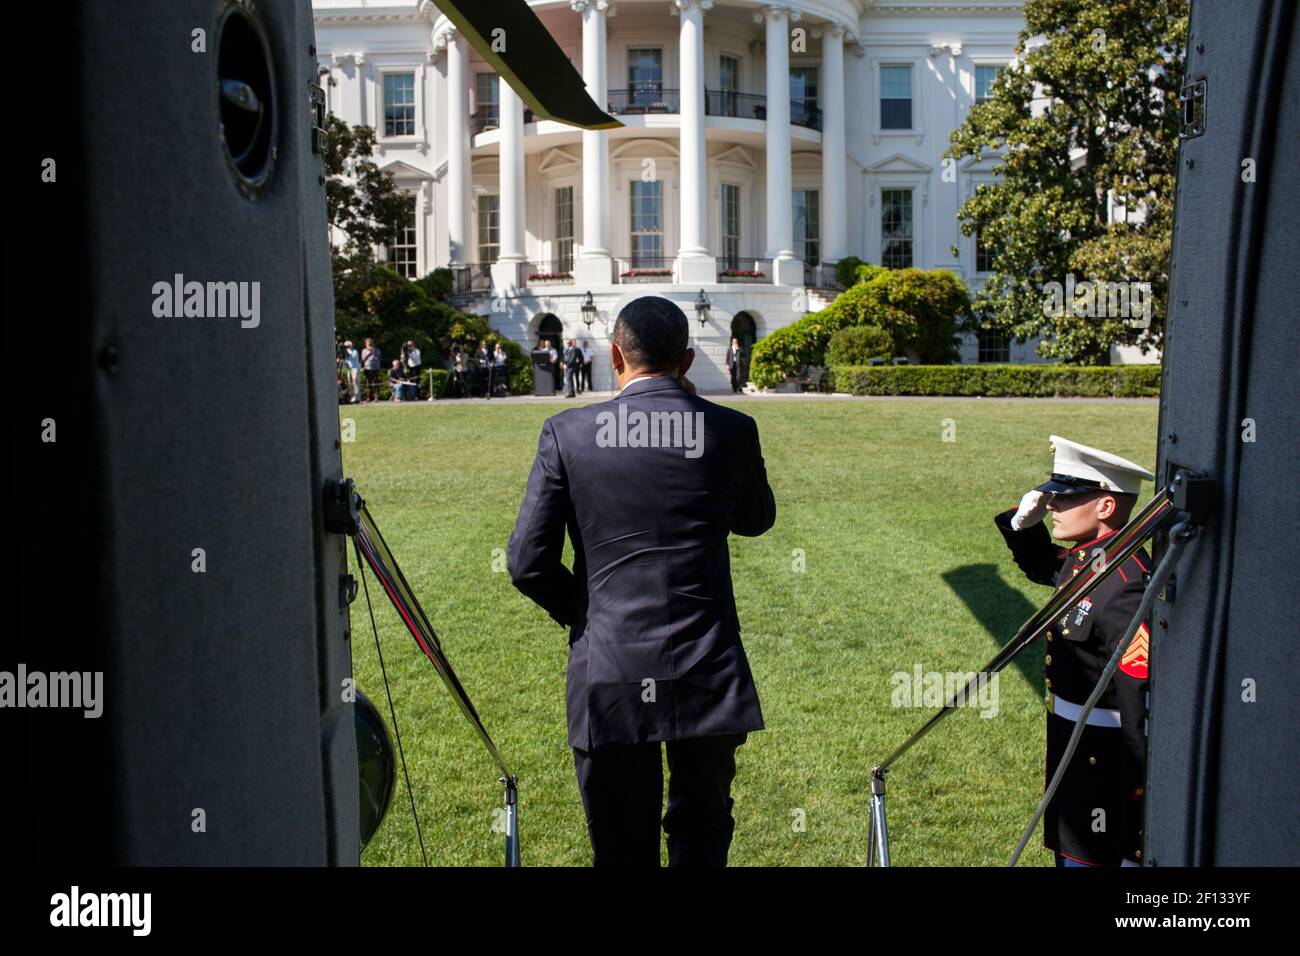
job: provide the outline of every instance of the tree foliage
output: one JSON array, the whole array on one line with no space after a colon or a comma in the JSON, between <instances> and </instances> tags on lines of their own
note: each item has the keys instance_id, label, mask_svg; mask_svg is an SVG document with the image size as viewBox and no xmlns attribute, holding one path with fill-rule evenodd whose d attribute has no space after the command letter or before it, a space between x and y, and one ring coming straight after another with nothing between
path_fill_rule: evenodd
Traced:
<instances>
[{"instance_id":1,"label":"tree foliage","mask_svg":"<svg viewBox=\"0 0 1300 956\"><path fill-rule=\"evenodd\" d=\"M1040 353L1077 364L1107 364L1112 343L1159 348L1166 308L1179 123L1179 99L1188 21L1187 0L1027 0L1024 7L1026 26L1017 45L1017 62L1000 73L988 100L975 106L951 137L947 155L955 160L997 153L998 182L979 186L959 210L964 235L978 234L993 255L992 274L975 297L974 310L978 326L1002 331L1022 340L1041 335ZM1044 287L1053 282L1063 285L1071 274L1077 282L1150 282L1150 323L1146 328L1124 316L1047 315ZM1108 191L1125 210L1124 221L1108 222Z\"/></svg>"},{"instance_id":2,"label":"tree foliage","mask_svg":"<svg viewBox=\"0 0 1300 956\"><path fill-rule=\"evenodd\" d=\"M838 330L854 327L869 327L881 332L895 352L905 352L911 360L931 364L950 362L957 357L956 329L968 318L970 302L966 287L960 279L948 270L888 269L863 264L855 268L861 279L819 312L808 314L764 337L754 344L751 362L751 380L760 387L773 387L785 376L798 373L804 366L826 364L827 347L832 337ZM876 342L885 341L879 336L873 336Z\"/></svg>"}]
</instances>

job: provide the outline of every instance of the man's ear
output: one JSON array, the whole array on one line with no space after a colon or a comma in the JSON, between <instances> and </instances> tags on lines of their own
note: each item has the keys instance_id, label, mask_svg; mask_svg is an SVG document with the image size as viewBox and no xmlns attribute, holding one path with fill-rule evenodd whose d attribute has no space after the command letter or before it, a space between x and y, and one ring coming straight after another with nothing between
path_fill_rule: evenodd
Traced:
<instances>
[{"instance_id":1,"label":"man's ear","mask_svg":"<svg viewBox=\"0 0 1300 956\"><path fill-rule=\"evenodd\" d=\"M679 366L678 375L679 378L684 376L690 367L695 356L694 349L688 347Z\"/></svg>"},{"instance_id":2,"label":"man's ear","mask_svg":"<svg viewBox=\"0 0 1300 956\"><path fill-rule=\"evenodd\" d=\"M1108 495L1104 495L1098 500L1097 509L1097 515L1098 519L1105 521L1111 518L1116 512L1118 506L1115 497Z\"/></svg>"},{"instance_id":3,"label":"man's ear","mask_svg":"<svg viewBox=\"0 0 1300 956\"><path fill-rule=\"evenodd\" d=\"M615 342L611 340L610 345L610 351L611 365L617 372L621 373L626 363L620 348Z\"/></svg>"}]
</instances>

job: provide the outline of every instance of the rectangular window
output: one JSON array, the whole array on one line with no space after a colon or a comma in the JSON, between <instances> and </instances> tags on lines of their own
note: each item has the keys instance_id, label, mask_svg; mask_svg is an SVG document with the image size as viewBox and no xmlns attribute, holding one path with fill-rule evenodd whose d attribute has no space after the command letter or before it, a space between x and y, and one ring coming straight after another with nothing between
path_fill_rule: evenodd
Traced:
<instances>
[{"instance_id":1,"label":"rectangular window","mask_svg":"<svg viewBox=\"0 0 1300 956\"><path fill-rule=\"evenodd\" d=\"M740 189L739 185L723 183L721 187L721 229L723 269L740 269L739 258L741 229L740 210Z\"/></svg>"},{"instance_id":2,"label":"rectangular window","mask_svg":"<svg viewBox=\"0 0 1300 956\"><path fill-rule=\"evenodd\" d=\"M389 250L389 259L391 267L401 275L413 279L417 277L416 214L416 199L414 194L404 198L403 218L396 224L394 241Z\"/></svg>"},{"instance_id":3,"label":"rectangular window","mask_svg":"<svg viewBox=\"0 0 1300 956\"><path fill-rule=\"evenodd\" d=\"M740 59L727 55L721 55L719 62L719 95L720 115L727 116L737 116L739 107L739 89Z\"/></svg>"},{"instance_id":4,"label":"rectangular window","mask_svg":"<svg viewBox=\"0 0 1300 956\"><path fill-rule=\"evenodd\" d=\"M977 105L991 99L991 89L1000 69L994 65L977 65L975 69L975 101Z\"/></svg>"},{"instance_id":5,"label":"rectangular window","mask_svg":"<svg viewBox=\"0 0 1300 956\"><path fill-rule=\"evenodd\" d=\"M795 190L793 194L793 217L795 250L796 256L809 265L819 265L820 237L819 190Z\"/></svg>"},{"instance_id":6,"label":"rectangular window","mask_svg":"<svg viewBox=\"0 0 1300 956\"><path fill-rule=\"evenodd\" d=\"M633 268L656 267L661 265L663 244L662 194L660 181L648 182L638 180L631 182L631 241L632 263Z\"/></svg>"},{"instance_id":7,"label":"rectangular window","mask_svg":"<svg viewBox=\"0 0 1300 956\"><path fill-rule=\"evenodd\" d=\"M646 107L662 100L663 87L662 66L662 50L655 48L633 48L628 50L628 76L629 100L632 105Z\"/></svg>"},{"instance_id":8,"label":"rectangular window","mask_svg":"<svg viewBox=\"0 0 1300 956\"><path fill-rule=\"evenodd\" d=\"M913 213L911 189L886 189L881 192L882 212L881 226L882 234L882 265L888 268L907 268L913 266Z\"/></svg>"},{"instance_id":9,"label":"rectangular window","mask_svg":"<svg viewBox=\"0 0 1300 956\"><path fill-rule=\"evenodd\" d=\"M499 250L499 195L481 195L478 200L478 231L479 263L488 264L496 262Z\"/></svg>"},{"instance_id":10,"label":"rectangular window","mask_svg":"<svg viewBox=\"0 0 1300 956\"><path fill-rule=\"evenodd\" d=\"M881 90L880 107L881 129L911 130L912 126L912 69L910 65L896 65L880 67L880 86Z\"/></svg>"},{"instance_id":11,"label":"rectangular window","mask_svg":"<svg viewBox=\"0 0 1300 956\"><path fill-rule=\"evenodd\" d=\"M977 362L1007 363L1010 361L1010 341L1006 336L994 331L981 330L977 334L978 347L977 356Z\"/></svg>"},{"instance_id":12,"label":"rectangular window","mask_svg":"<svg viewBox=\"0 0 1300 956\"><path fill-rule=\"evenodd\" d=\"M574 224L574 211L573 206L574 186L565 186L555 189L555 270L560 273L572 272L573 264Z\"/></svg>"},{"instance_id":13,"label":"rectangular window","mask_svg":"<svg viewBox=\"0 0 1300 956\"><path fill-rule=\"evenodd\" d=\"M477 73L475 77L475 116L480 122L482 129L495 128L499 126L499 93L498 78L495 73Z\"/></svg>"},{"instance_id":14,"label":"rectangular window","mask_svg":"<svg viewBox=\"0 0 1300 956\"><path fill-rule=\"evenodd\" d=\"M383 78L383 96L384 136L402 136L415 134L415 73L384 73Z\"/></svg>"},{"instance_id":15,"label":"rectangular window","mask_svg":"<svg viewBox=\"0 0 1300 956\"><path fill-rule=\"evenodd\" d=\"M990 248L983 240L982 231L976 231L975 260L975 272L989 272L993 271L994 250Z\"/></svg>"},{"instance_id":16,"label":"rectangular window","mask_svg":"<svg viewBox=\"0 0 1300 956\"><path fill-rule=\"evenodd\" d=\"M790 67L790 112L792 125L809 126L817 108L817 66Z\"/></svg>"},{"instance_id":17,"label":"rectangular window","mask_svg":"<svg viewBox=\"0 0 1300 956\"><path fill-rule=\"evenodd\" d=\"M739 92L740 59L726 54L720 56L719 65L719 88L724 91L731 92Z\"/></svg>"}]
</instances>

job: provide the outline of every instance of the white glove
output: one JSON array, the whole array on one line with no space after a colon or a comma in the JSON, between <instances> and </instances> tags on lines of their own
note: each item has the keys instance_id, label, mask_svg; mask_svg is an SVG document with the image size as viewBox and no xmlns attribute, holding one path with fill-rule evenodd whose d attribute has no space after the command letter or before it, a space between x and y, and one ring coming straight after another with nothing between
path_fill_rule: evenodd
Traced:
<instances>
[{"instance_id":1,"label":"white glove","mask_svg":"<svg viewBox=\"0 0 1300 956\"><path fill-rule=\"evenodd\" d=\"M1047 509L1047 497L1045 493L1037 490L1031 490L1022 497L1017 511L1010 521L1010 525L1014 530L1019 531L1041 522L1045 516Z\"/></svg>"}]
</instances>

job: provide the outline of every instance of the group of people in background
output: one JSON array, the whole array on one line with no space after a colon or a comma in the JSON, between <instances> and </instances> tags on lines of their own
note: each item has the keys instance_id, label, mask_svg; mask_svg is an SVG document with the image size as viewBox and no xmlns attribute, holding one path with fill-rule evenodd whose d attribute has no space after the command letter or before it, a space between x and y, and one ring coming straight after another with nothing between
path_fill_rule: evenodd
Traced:
<instances>
[{"instance_id":1,"label":"group of people in background","mask_svg":"<svg viewBox=\"0 0 1300 956\"><path fill-rule=\"evenodd\" d=\"M541 338L535 349L548 351L555 378L555 388L558 389L562 374L566 397L574 397L592 388L592 370L594 363L594 353L590 346L589 340L584 340L580 348L575 337L566 340L563 354L559 354L549 339Z\"/></svg>"},{"instance_id":2,"label":"group of people in background","mask_svg":"<svg viewBox=\"0 0 1300 956\"><path fill-rule=\"evenodd\" d=\"M451 355L452 397L474 397L482 388L485 398L508 396L508 380L507 375L508 355L500 341L490 351L486 342L481 342L475 350L472 343L468 349L463 349L458 345L453 346Z\"/></svg>"},{"instance_id":3,"label":"group of people in background","mask_svg":"<svg viewBox=\"0 0 1300 956\"><path fill-rule=\"evenodd\" d=\"M337 375L341 403L377 402L381 400L381 381L382 359L381 352L372 338L366 338L362 349L358 352L351 340L344 341L338 350ZM392 360L388 373L390 401L417 400L423 355L413 341L407 341L401 348L399 357ZM365 398L361 398L363 384Z\"/></svg>"},{"instance_id":4,"label":"group of people in background","mask_svg":"<svg viewBox=\"0 0 1300 956\"><path fill-rule=\"evenodd\" d=\"M507 372L508 354L500 341L491 349L488 343L471 341L466 347L453 345L449 362L449 397L506 397L509 393ZM359 351L349 339L338 347L337 376L340 404L381 401L381 374L384 368L381 351L372 338L367 338ZM540 338L536 349L548 351L554 376L553 391L560 389L562 377L566 397L575 397L592 388L594 356L589 340L583 340L580 347L576 338L564 340L563 353L559 352L548 338ZM399 357L392 359L387 370L390 401L416 401L423 365L421 351L412 340L401 346Z\"/></svg>"}]
</instances>

